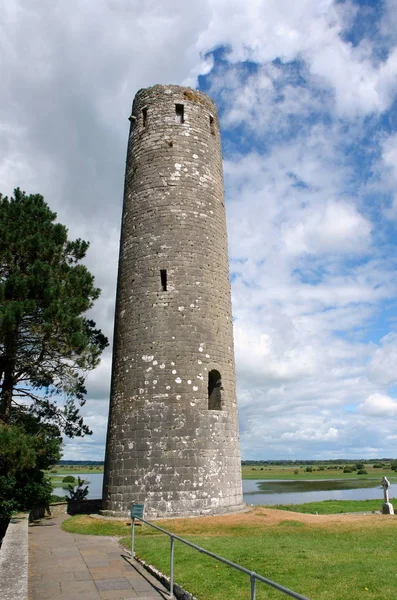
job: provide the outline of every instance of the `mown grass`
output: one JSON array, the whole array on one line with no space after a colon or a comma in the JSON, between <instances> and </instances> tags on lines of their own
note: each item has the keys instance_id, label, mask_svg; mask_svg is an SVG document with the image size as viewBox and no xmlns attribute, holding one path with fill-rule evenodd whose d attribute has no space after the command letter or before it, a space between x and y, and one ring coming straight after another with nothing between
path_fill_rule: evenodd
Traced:
<instances>
[{"instance_id":1,"label":"mown grass","mask_svg":"<svg viewBox=\"0 0 397 600\"><path fill-rule=\"evenodd\" d=\"M66 532L91 535L110 536L124 536L129 532L131 532L131 522L127 521L113 521L93 518L86 515L76 515L63 522L62 527Z\"/></svg>"},{"instance_id":2,"label":"mown grass","mask_svg":"<svg viewBox=\"0 0 397 600\"><path fill-rule=\"evenodd\" d=\"M397 518L371 514L365 518L331 517L329 523L322 518L286 514L287 519L273 518L271 509L259 507L250 513L221 517L171 520L158 522L162 527L205 548L315 600L359 600L366 598L373 600L389 600L394 597L397 581L395 562L397 547ZM249 597L249 577L205 556L176 541L175 546L175 580L201 600L240 600ZM169 576L169 538L144 525L136 529L136 554ZM124 536L121 543L130 548L131 527L124 522L101 521L85 516L77 516L64 522L63 529L74 532ZM257 600L280 600L286 596L258 582Z\"/></svg>"},{"instance_id":3,"label":"mown grass","mask_svg":"<svg viewBox=\"0 0 397 600\"><path fill-rule=\"evenodd\" d=\"M381 511L383 503L381 499L377 500L327 500L319 502L315 502L300 504L278 505L272 505L270 508L301 513L312 514L336 514L341 513L364 512ZM391 499L390 501L397 507L397 499Z\"/></svg>"},{"instance_id":4,"label":"mown grass","mask_svg":"<svg viewBox=\"0 0 397 600\"><path fill-rule=\"evenodd\" d=\"M305 526L293 527L288 523L272 529L261 536L253 534L236 538L227 536L219 537L187 536L192 542L239 564L310 598L318 600L360 600L364 597L379 600L392 599L397 583L395 564L396 541L387 538L387 530L380 532L376 530L347 532L326 531ZM177 542L175 548L175 580L201 600L243 599L249 597L249 581L248 577ZM136 551L139 556L163 572L169 575L169 540L157 536L136 538ZM258 584L257 599L275 599L285 597L263 584ZM129 548L130 539L126 537L123 541Z\"/></svg>"}]
</instances>

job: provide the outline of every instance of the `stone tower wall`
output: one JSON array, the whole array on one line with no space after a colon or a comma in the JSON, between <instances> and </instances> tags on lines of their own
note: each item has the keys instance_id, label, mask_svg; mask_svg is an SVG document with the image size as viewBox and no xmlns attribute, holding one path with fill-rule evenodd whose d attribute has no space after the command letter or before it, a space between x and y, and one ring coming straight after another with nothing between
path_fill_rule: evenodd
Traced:
<instances>
[{"instance_id":1,"label":"stone tower wall","mask_svg":"<svg viewBox=\"0 0 397 600\"><path fill-rule=\"evenodd\" d=\"M127 158L117 297L111 397L104 484L104 508L110 514L126 514L132 502L145 502L147 516L166 516L221 512L235 509L242 504L241 473L236 400L231 307L219 124L215 104L203 93L177 86L158 86L138 91L133 104ZM210 371L219 371L223 390L215 389L215 410L208 402L208 380Z\"/></svg>"}]
</instances>

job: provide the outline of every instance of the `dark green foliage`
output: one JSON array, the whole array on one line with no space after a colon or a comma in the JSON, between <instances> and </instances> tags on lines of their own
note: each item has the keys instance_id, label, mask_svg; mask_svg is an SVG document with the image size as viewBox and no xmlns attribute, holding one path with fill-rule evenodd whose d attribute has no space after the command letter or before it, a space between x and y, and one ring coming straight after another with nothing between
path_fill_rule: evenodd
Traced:
<instances>
[{"instance_id":1,"label":"dark green foliage","mask_svg":"<svg viewBox=\"0 0 397 600\"><path fill-rule=\"evenodd\" d=\"M360 462L356 463L355 466L356 470L361 470L365 468L365 467L364 463Z\"/></svg>"},{"instance_id":2,"label":"dark green foliage","mask_svg":"<svg viewBox=\"0 0 397 600\"><path fill-rule=\"evenodd\" d=\"M343 470L344 473L350 473L354 472L354 469L352 467L346 466L345 466Z\"/></svg>"},{"instance_id":3,"label":"dark green foliage","mask_svg":"<svg viewBox=\"0 0 397 600\"><path fill-rule=\"evenodd\" d=\"M41 195L28 195L16 188L13 198L0 197L0 421L9 422L12 406L19 400L30 400L30 411L44 422L57 423L68 436L78 436L90 433L79 412L78 405L84 405L85 388L84 383L87 372L97 366L102 350L107 346L107 339L85 315L99 295L100 290L94 286L94 279L85 266L77 263L86 255L88 243L82 240L68 241L66 227L55 222L56 214L51 211ZM58 406L54 398L61 395L66 401L63 407Z\"/></svg>"},{"instance_id":4,"label":"dark green foliage","mask_svg":"<svg viewBox=\"0 0 397 600\"><path fill-rule=\"evenodd\" d=\"M86 254L88 243L82 240L68 241L66 227L55 222L56 217L40 195L28 195L16 188L13 199L0 196L0 521L5 521L14 510L24 510L48 505L53 487L43 473L59 462L63 433L70 437L91 434L79 412L85 401L85 379L89 371L98 365L101 353L108 343L106 338L86 315L101 291L95 287L93 277L84 265L79 264Z\"/></svg>"},{"instance_id":5,"label":"dark green foliage","mask_svg":"<svg viewBox=\"0 0 397 600\"><path fill-rule=\"evenodd\" d=\"M54 494L52 494L51 497L50 502L53 503L66 502L66 496L61 496Z\"/></svg>"},{"instance_id":6,"label":"dark green foliage","mask_svg":"<svg viewBox=\"0 0 397 600\"><path fill-rule=\"evenodd\" d=\"M305 470L307 472L312 472L313 470L313 468L311 467L306 467Z\"/></svg>"},{"instance_id":7,"label":"dark green foliage","mask_svg":"<svg viewBox=\"0 0 397 600\"><path fill-rule=\"evenodd\" d=\"M56 426L48 424L42 424L37 417L21 413L12 415L15 424L0 425L0 522L7 520L14 510L26 510L40 506L45 506L49 503L52 491L50 480L45 476L44 471L59 460L60 456L61 440L60 433Z\"/></svg>"},{"instance_id":8,"label":"dark green foliage","mask_svg":"<svg viewBox=\"0 0 397 600\"><path fill-rule=\"evenodd\" d=\"M397 462L392 462L391 466L391 470L396 471L397 471Z\"/></svg>"},{"instance_id":9,"label":"dark green foliage","mask_svg":"<svg viewBox=\"0 0 397 600\"><path fill-rule=\"evenodd\" d=\"M74 476L70 475L66 476L62 479L63 484L64 483L73 483L77 480L76 479Z\"/></svg>"},{"instance_id":10,"label":"dark green foliage","mask_svg":"<svg viewBox=\"0 0 397 600\"><path fill-rule=\"evenodd\" d=\"M70 485L69 488L69 495L66 499L73 501L80 501L85 500L87 495L88 495L88 485L84 487L85 481L79 478L78 476L77 484L76 488Z\"/></svg>"},{"instance_id":11,"label":"dark green foliage","mask_svg":"<svg viewBox=\"0 0 397 600\"><path fill-rule=\"evenodd\" d=\"M358 475L366 475L369 473L364 469L359 469L357 472Z\"/></svg>"}]
</instances>

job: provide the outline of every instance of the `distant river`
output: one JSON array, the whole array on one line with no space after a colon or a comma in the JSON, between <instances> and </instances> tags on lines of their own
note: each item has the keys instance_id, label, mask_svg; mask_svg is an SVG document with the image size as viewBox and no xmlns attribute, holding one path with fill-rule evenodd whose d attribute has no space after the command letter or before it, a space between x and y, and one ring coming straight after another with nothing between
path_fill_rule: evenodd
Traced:
<instances>
[{"instance_id":1,"label":"distant river","mask_svg":"<svg viewBox=\"0 0 397 600\"><path fill-rule=\"evenodd\" d=\"M262 480L243 480L244 503L255 505L298 504L334 499L339 500L352 500L379 499L380 504L383 500L383 495L379 480L316 480L304 481ZM101 498L102 491L103 474L95 474L86 473L78 475L89 483L89 493L88 498ZM54 488L54 494L65 495L68 491L61 488ZM395 495L393 488L397 485L392 483L390 490L390 498Z\"/></svg>"}]
</instances>

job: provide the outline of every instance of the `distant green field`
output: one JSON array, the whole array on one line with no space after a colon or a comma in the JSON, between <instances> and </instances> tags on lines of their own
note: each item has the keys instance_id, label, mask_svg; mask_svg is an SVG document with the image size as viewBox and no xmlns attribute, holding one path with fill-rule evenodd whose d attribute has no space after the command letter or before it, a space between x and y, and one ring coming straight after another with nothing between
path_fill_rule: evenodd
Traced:
<instances>
[{"instance_id":1,"label":"distant green field","mask_svg":"<svg viewBox=\"0 0 397 600\"><path fill-rule=\"evenodd\" d=\"M287 465L283 466L275 465L242 465L242 479L283 479L287 480L348 479L356 478L360 480L367 479L379 479L379 482L383 476L387 476L390 481L397 481L397 472L391 469L391 463L386 463L383 468L375 468L373 464L365 464L363 469L367 471L367 474L358 475L357 469L350 473L344 473L343 469L344 465L313 465L311 472L307 471L308 465ZM73 465L58 465L51 470L51 474L65 475L69 474L96 473L104 473L104 465ZM346 466L350 467L353 466L346 462Z\"/></svg>"},{"instance_id":2,"label":"distant green field","mask_svg":"<svg viewBox=\"0 0 397 600\"><path fill-rule=\"evenodd\" d=\"M296 465L290 466L278 466L260 465L250 466L244 465L242 468L242 475L243 479L274 479L297 480L334 479L351 479L356 477L360 480L365 479L379 479L379 482L384 475L391 481L397 481L397 473L391 469L390 465L386 465L382 468L376 468L372 465L365 465L366 474L358 475L357 469L349 473L344 473L343 468L336 468L340 465L328 465L323 467L319 466L312 467L311 473L306 470L307 465L300 466ZM351 466L346 463L347 466Z\"/></svg>"},{"instance_id":3,"label":"distant green field","mask_svg":"<svg viewBox=\"0 0 397 600\"><path fill-rule=\"evenodd\" d=\"M52 468L49 474L69 475L77 475L83 473L104 473L104 465L57 465Z\"/></svg>"}]
</instances>

